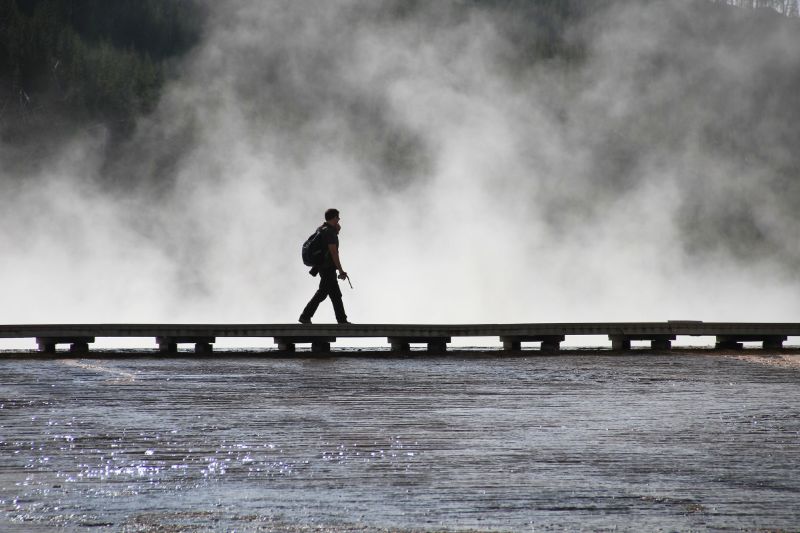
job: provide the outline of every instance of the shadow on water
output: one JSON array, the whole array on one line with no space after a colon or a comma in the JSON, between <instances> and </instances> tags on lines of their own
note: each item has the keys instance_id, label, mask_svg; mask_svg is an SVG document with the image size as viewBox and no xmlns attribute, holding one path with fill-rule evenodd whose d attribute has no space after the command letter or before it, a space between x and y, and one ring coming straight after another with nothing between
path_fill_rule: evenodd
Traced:
<instances>
[{"instance_id":1,"label":"shadow on water","mask_svg":"<svg viewBox=\"0 0 800 533\"><path fill-rule=\"evenodd\" d=\"M261 357L233 352L212 357L134 358L132 352L79 359L1 358L4 379L0 391L0 529L7 531L45 531L53 528L139 531L228 530L263 531L335 531L530 530L552 528L597 530L792 529L800 522L800 371L797 366L773 364L785 356L633 353L624 356L594 352L591 357L521 353L509 358L495 353L458 353L442 356L413 353L403 357L358 353Z\"/></svg>"}]
</instances>

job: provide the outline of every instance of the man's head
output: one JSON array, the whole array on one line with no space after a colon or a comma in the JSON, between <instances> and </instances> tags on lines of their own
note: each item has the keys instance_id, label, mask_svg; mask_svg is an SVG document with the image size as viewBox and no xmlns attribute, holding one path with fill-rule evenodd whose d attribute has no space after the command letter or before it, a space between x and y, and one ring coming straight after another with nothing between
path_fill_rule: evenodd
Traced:
<instances>
[{"instance_id":1,"label":"man's head","mask_svg":"<svg viewBox=\"0 0 800 533\"><path fill-rule=\"evenodd\" d=\"M340 218L338 209L332 208L326 210L325 215L325 221L332 225L338 224Z\"/></svg>"}]
</instances>

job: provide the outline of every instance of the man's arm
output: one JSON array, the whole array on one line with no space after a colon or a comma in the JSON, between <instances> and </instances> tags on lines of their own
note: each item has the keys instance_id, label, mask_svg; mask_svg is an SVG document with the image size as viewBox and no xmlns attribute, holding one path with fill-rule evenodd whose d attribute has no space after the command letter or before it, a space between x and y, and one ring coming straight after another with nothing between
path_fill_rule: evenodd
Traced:
<instances>
[{"instance_id":1,"label":"man's arm","mask_svg":"<svg viewBox=\"0 0 800 533\"><path fill-rule=\"evenodd\" d=\"M340 279L347 279L347 274L342 268L339 256L338 250L338 246L334 244L329 244L328 246L331 258L336 269L338 269L340 273L339 276Z\"/></svg>"}]
</instances>

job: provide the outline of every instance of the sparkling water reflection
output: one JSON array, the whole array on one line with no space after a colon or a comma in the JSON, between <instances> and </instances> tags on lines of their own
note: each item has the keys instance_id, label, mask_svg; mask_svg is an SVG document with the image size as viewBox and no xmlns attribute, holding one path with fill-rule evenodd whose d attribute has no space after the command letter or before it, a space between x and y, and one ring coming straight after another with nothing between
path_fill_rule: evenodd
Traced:
<instances>
[{"instance_id":1,"label":"sparkling water reflection","mask_svg":"<svg viewBox=\"0 0 800 533\"><path fill-rule=\"evenodd\" d=\"M301 531L313 529L355 531L394 528L416 530L646 529L795 528L800 520L800 372L797 368L761 365L727 357L668 355L521 357L467 356L384 358L338 356L325 358L114 359L85 361L4 359L0 406L0 530L9 531L95 528L136 531L175 529Z\"/></svg>"}]
</instances>

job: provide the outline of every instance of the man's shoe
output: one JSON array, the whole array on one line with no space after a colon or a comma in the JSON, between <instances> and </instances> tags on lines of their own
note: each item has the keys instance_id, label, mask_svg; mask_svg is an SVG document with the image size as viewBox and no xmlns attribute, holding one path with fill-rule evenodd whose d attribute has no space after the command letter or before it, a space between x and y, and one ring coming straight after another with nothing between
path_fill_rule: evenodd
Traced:
<instances>
[{"instance_id":1,"label":"man's shoe","mask_svg":"<svg viewBox=\"0 0 800 533\"><path fill-rule=\"evenodd\" d=\"M352 324L352 323L346 320L344 321L338 321L338 324Z\"/></svg>"},{"instance_id":2,"label":"man's shoe","mask_svg":"<svg viewBox=\"0 0 800 533\"><path fill-rule=\"evenodd\" d=\"M311 320L312 319L301 316L298 319L301 324L311 324Z\"/></svg>"}]
</instances>

